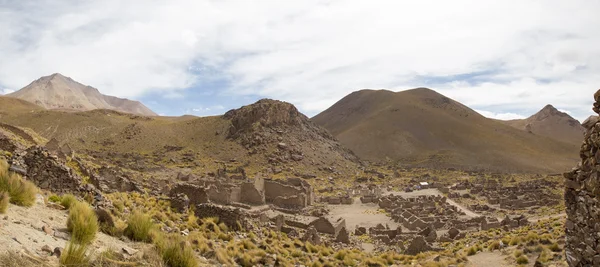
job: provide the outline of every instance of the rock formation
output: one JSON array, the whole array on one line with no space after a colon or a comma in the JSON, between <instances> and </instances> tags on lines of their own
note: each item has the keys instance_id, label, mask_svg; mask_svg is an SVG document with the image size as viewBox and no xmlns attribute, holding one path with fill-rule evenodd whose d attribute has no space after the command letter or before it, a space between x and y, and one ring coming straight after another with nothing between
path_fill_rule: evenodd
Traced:
<instances>
[{"instance_id":1,"label":"rock formation","mask_svg":"<svg viewBox=\"0 0 600 267\"><path fill-rule=\"evenodd\" d=\"M600 126L597 115L587 119L583 124L586 128L584 139L580 152L581 161L576 168L564 174L565 178L565 197L566 212L568 217L566 221L566 243L565 247L567 263L571 266L600 266L600 238L598 234L600 231L600 204L598 200L600 196ZM600 89L594 95L595 101L593 109L596 113L600 113Z\"/></svg>"}]
</instances>

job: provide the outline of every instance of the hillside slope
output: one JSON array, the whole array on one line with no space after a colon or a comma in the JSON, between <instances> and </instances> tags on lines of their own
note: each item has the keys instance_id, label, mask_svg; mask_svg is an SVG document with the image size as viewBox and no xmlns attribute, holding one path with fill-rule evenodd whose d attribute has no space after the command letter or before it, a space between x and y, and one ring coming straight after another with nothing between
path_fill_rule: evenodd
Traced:
<instances>
[{"instance_id":1,"label":"hillside slope","mask_svg":"<svg viewBox=\"0 0 600 267\"><path fill-rule=\"evenodd\" d=\"M530 134L499 122L484 117L467 107L430 89L420 88L397 93L385 90L363 90L351 93L326 110L316 116L311 120L327 129L344 145L351 149L361 158L376 162L393 161L412 166L436 167L443 168L481 169L499 171L556 172L568 169L577 159L577 146L570 144L556 141L546 137Z\"/></svg>"},{"instance_id":2,"label":"hillside slope","mask_svg":"<svg viewBox=\"0 0 600 267\"><path fill-rule=\"evenodd\" d=\"M139 102L101 94L97 89L90 86L86 86L60 74L56 73L49 76L42 77L34 81L25 87L17 91L7 95L8 96L21 99L35 104L47 109L60 109L82 111L97 109L111 109L123 112L141 115L151 116L155 116L156 114Z\"/></svg>"},{"instance_id":3,"label":"hillside slope","mask_svg":"<svg viewBox=\"0 0 600 267\"><path fill-rule=\"evenodd\" d=\"M560 111L551 105L546 105L545 107L535 114L526 119L522 119L503 121L499 121L513 127L533 133L549 137L557 140L574 144L580 144L584 131L584 127L575 119L566 113Z\"/></svg>"},{"instance_id":4,"label":"hillside slope","mask_svg":"<svg viewBox=\"0 0 600 267\"><path fill-rule=\"evenodd\" d=\"M232 110L221 116L203 117L186 116L178 117L144 117L107 110L96 110L81 112L66 112L54 110L43 110L32 112L12 112L8 107L0 106L0 111L8 114L0 117L0 122L31 129L48 140L55 138L61 145L67 144L80 155L88 155L93 162L135 171L145 177L173 178L178 171L187 168L201 177L224 167L232 171L242 166L249 177L261 173L283 177L290 176L313 177L317 175L339 176L353 174L360 164L357 157L349 150L340 145L327 131L313 123L289 103L265 99L239 109Z\"/></svg>"}]
</instances>

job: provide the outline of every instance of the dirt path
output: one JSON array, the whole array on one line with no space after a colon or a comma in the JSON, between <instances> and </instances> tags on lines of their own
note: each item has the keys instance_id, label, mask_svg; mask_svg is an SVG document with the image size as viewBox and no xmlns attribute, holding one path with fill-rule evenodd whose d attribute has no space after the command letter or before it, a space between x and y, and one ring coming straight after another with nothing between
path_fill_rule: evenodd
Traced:
<instances>
[{"instance_id":1,"label":"dirt path","mask_svg":"<svg viewBox=\"0 0 600 267\"><path fill-rule=\"evenodd\" d=\"M505 257L498 251L492 252L481 252L474 255L468 257L470 263L466 266L479 267L505 267L512 266L505 261Z\"/></svg>"},{"instance_id":2,"label":"dirt path","mask_svg":"<svg viewBox=\"0 0 600 267\"><path fill-rule=\"evenodd\" d=\"M27 208L14 205L10 205L6 214L0 215L0 253L7 251L27 251L27 254L41 258L51 264L57 262L56 257L50 257L47 252L42 251L42 247L47 245L52 251L56 247L64 248L69 236L66 232L67 211L58 210L46 207L43 201L43 197L38 196L38 200L34 206ZM134 251L135 244L126 242L99 232L96 236L91 248L97 252L110 248L119 251L124 248ZM49 227L51 230L46 233L42 227Z\"/></svg>"},{"instance_id":3,"label":"dirt path","mask_svg":"<svg viewBox=\"0 0 600 267\"><path fill-rule=\"evenodd\" d=\"M467 216L472 218L481 216L483 216L470 210L466 208L452 200L448 198L447 199L447 203L456 207L460 210L464 212L466 215Z\"/></svg>"},{"instance_id":4,"label":"dirt path","mask_svg":"<svg viewBox=\"0 0 600 267\"><path fill-rule=\"evenodd\" d=\"M566 217L567 216L566 213L559 213L561 214L556 214L544 216L540 217L532 218L527 219L531 222L537 222L541 220L556 218Z\"/></svg>"}]
</instances>

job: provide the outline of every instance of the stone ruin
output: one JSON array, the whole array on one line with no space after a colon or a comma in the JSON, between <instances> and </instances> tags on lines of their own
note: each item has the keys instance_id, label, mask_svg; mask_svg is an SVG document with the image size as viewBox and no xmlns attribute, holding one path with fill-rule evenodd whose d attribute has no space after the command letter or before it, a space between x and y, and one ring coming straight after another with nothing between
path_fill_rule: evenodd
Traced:
<instances>
[{"instance_id":1,"label":"stone ruin","mask_svg":"<svg viewBox=\"0 0 600 267\"><path fill-rule=\"evenodd\" d=\"M565 192L564 196L566 208L567 218L565 225L566 229L566 239L565 250L567 263L571 266L600 266L600 238L598 234L600 231L600 204L598 200L600 196L600 127L598 116L591 116L582 123L586 130L583 143L580 150L580 156L581 160L577 167L570 171L564 174L565 180ZM594 95L593 111L600 114L600 89Z\"/></svg>"},{"instance_id":2,"label":"stone ruin","mask_svg":"<svg viewBox=\"0 0 600 267\"><path fill-rule=\"evenodd\" d=\"M456 199L463 198L472 198L475 196L485 199L489 205L471 205L469 209L480 212L492 212L499 208L509 210L519 210L544 206L551 206L558 205L561 197L550 190L558 187L557 182L540 179L524 182L511 186L503 186L493 179L486 179L480 178L471 183L469 182L460 182L449 189L457 190L448 192L448 197ZM456 191L463 191L467 189L469 193L462 193Z\"/></svg>"},{"instance_id":3,"label":"stone ruin","mask_svg":"<svg viewBox=\"0 0 600 267\"><path fill-rule=\"evenodd\" d=\"M240 183L234 183L217 180L202 179L191 181L177 183L170 189L169 194L173 207L179 210L184 210L190 205L194 206L199 204L210 203L235 206L249 209L253 206L260 206L269 204L277 209L288 212L296 212L313 204L314 200L314 193L311 185L307 182L300 178L290 178L283 180L264 179L258 176L254 181L245 180Z\"/></svg>"},{"instance_id":4,"label":"stone ruin","mask_svg":"<svg viewBox=\"0 0 600 267\"><path fill-rule=\"evenodd\" d=\"M44 147L37 146L33 146L22 152L15 152L9 162L11 165L10 169L19 173L26 179L31 181L37 186L42 189L49 190L55 193L69 193L77 195L81 197L88 195L93 196L93 205L97 207L105 207L111 205L109 200L105 198L100 190L90 183L84 184L82 178L54 155L47 151Z\"/></svg>"}]
</instances>

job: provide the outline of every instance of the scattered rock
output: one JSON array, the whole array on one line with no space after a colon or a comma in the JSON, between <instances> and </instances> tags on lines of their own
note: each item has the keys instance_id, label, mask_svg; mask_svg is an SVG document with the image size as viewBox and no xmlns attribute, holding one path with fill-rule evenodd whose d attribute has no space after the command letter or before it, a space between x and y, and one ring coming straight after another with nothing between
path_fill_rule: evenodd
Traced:
<instances>
[{"instance_id":1,"label":"scattered rock","mask_svg":"<svg viewBox=\"0 0 600 267\"><path fill-rule=\"evenodd\" d=\"M128 247L123 247L121 251L127 255L131 256L135 255L138 251L138 250Z\"/></svg>"},{"instance_id":2,"label":"scattered rock","mask_svg":"<svg viewBox=\"0 0 600 267\"><path fill-rule=\"evenodd\" d=\"M54 231L50 226L46 225L45 224L42 228L43 231L48 235L52 236L54 235Z\"/></svg>"},{"instance_id":3,"label":"scattered rock","mask_svg":"<svg viewBox=\"0 0 600 267\"><path fill-rule=\"evenodd\" d=\"M54 237L59 238L65 240L69 240L70 238L69 234L65 232L59 231L54 231Z\"/></svg>"},{"instance_id":4,"label":"scattered rock","mask_svg":"<svg viewBox=\"0 0 600 267\"><path fill-rule=\"evenodd\" d=\"M302 237L302 241L306 242L310 242L313 244L317 245L321 243L321 240L319 235L315 227L314 226L310 226L307 230L304 236Z\"/></svg>"},{"instance_id":5,"label":"scattered rock","mask_svg":"<svg viewBox=\"0 0 600 267\"><path fill-rule=\"evenodd\" d=\"M48 252L46 253L52 254L53 252L52 248L50 246L46 245L45 245L40 249L44 252Z\"/></svg>"},{"instance_id":6,"label":"scattered rock","mask_svg":"<svg viewBox=\"0 0 600 267\"><path fill-rule=\"evenodd\" d=\"M57 258L61 258L60 257L62 254L63 249L59 247L55 247L53 251L53 256L56 256Z\"/></svg>"},{"instance_id":7,"label":"scattered rock","mask_svg":"<svg viewBox=\"0 0 600 267\"><path fill-rule=\"evenodd\" d=\"M345 227L342 227L338 232L335 238L335 240L336 242L345 243L347 244L350 243L349 236L349 234Z\"/></svg>"}]
</instances>

